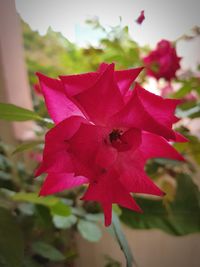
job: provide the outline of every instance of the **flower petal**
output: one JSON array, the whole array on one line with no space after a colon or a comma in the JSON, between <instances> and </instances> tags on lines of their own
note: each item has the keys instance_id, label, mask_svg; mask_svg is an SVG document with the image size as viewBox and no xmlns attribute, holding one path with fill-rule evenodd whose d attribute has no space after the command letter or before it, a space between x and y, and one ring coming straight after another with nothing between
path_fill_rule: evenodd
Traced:
<instances>
[{"instance_id":1,"label":"flower petal","mask_svg":"<svg viewBox=\"0 0 200 267\"><path fill-rule=\"evenodd\" d=\"M139 150L143 153L143 156L147 159L159 157L163 158L167 158L176 160L185 161L185 160L182 155L177 152L165 139L161 137L150 133L144 132L142 134L142 142L140 148L139 146Z\"/></svg>"},{"instance_id":2,"label":"flower petal","mask_svg":"<svg viewBox=\"0 0 200 267\"><path fill-rule=\"evenodd\" d=\"M67 140L69 140L76 132L79 128L82 122L86 122L85 121L82 117L75 116L65 119L65 120L58 124L47 133L45 137L45 147L43 153L43 160L40 166L36 172L35 175L37 176L44 172L49 172L47 171L56 172L73 172L73 167L70 155L68 152L68 145Z\"/></svg>"},{"instance_id":3,"label":"flower petal","mask_svg":"<svg viewBox=\"0 0 200 267\"><path fill-rule=\"evenodd\" d=\"M87 201L89 200L96 201L101 203L104 209L105 213L105 224L108 226L111 222L111 210L110 206L114 203L118 204L124 207L128 208L137 212L141 212L140 208L134 200L129 193L124 187L122 183L118 180L116 176L114 176L114 173L108 173L106 174L101 176L99 180L94 183L90 183L89 186L82 199Z\"/></svg>"},{"instance_id":4,"label":"flower petal","mask_svg":"<svg viewBox=\"0 0 200 267\"><path fill-rule=\"evenodd\" d=\"M168 139L174 139L175 135L172 129L163 124L158 120L157 119L157 115L155 111L155 117L154 119L154 114L149 113L149 108L145 107L141 100L140 94L138 94L139 89L141 88L137 85L136 85L131 98L122 110L117 113L110 119L109 124L113 126L114 127L125 127L129 128L133 127L160 135Z\"/></svg>"},{"instance_id":5,"label":"flower petal","mask_svg":"<svg viewBox=\"0 0 200 267\"><path fill-rule=\"evenodd\" d=\"M100 75L100 73L94 72L89 72L91 73L86 73L74 75L60 76L59 77L63 83L64 89L67 95L70 96L74 96L86 90L94 85Z\"/></svg>"},{"instance_id":6,"label":"flower petal","mask_svg":"<svg viewBox=\"0 0 200 267\"><path fill-rule=\"evenodd\" d=\"M63 86L61 81L54 79L48 77L40 73L37 73L40 82L40 86L45 99L46 104L49 114L56 124L57 123L71 116L80 116L84 117L83 113L80 110L69 98L65 95Z\"/></svg>"},{"instance_id":7,"label":"flower petal","mask_svg":"<svg viewBox=\"0 0 200 267\"><path fill-rule=\"evenodd\" d=\"M110 64L106 69L101 75L95 85L83 92L75 96L74 97L78 104L84 109L88 116L93 122L101 125L105 125L107 119L119 110L123 105L123 100L118 88L117 84L114 78L114 64Z\"/></svg>"},{"instance_id":8,"label":"flower petal","mask_svg":"<svg viewBox=\"0 0 200 267\"><path fill-rule=\"evenodd\" d=\"M88 179L82 176L80 176L74 177L74 174L72 173L49 173L44 182L40 191L39 195L42 196L48 195L56 193L79 186L88 182Z\"/></svg>"}]
</instances>

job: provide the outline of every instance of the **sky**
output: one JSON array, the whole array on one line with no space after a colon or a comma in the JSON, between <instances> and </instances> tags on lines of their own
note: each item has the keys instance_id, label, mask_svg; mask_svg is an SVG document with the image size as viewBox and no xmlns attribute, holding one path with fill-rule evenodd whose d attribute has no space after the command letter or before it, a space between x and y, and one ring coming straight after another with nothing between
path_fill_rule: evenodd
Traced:
<instances>
[{"instance_id":1,"label":"sky","mask_svg":"<svg viewBox=\"0 0 200 267\"><path fill-rule=\"evenodd\" d=\"M130 34L136 42L142 45L149 44L153 49L157 42L164 38L172 41L176 39L181 35L191 33L190 29L196 25L200 26L200 1L198 0L120 0L16 0L16 9L23 19L30 25L33 30L38 30L41 34L45 34L50 25L54 30L60 32L71 41L83 46L90 44L97 45L102 33L93 31L90 27L85 24L85 20L97 16L104 27L114 26L119 24L119 18L122 17L122 25L128 25ZM186 42L184 41L179 42L178 47L179 56L185 57L182 63L184 68L193 67L200 63L200 36L194 40ZM141 10L145 10L145 19L142 25L138 25L135 21Z\"/></svg>"}]
</instances>

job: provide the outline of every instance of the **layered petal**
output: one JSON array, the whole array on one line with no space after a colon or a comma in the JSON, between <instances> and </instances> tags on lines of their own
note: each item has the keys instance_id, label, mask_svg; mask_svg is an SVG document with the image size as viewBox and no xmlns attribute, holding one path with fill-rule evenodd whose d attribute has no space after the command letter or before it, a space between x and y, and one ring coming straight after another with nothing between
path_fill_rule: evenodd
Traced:
<instances>
[{"instance_id":1,"label":"layered petal","mask_svg":"<svg viewBox=\"0 0 200 267\"><path fill-rule=\"evenodd\" d=\"M160 135L168 139L174 139L175 135L172 129L165 124L169 123L167 117L170 112L166 112L167 115L161 115L160 119L156 108L153 108L153 102L151 105L151 97L149 103L149 104L141 97L142 93L139 92L140 90L145 91L147 90L141 88L137 83L136 85L131 98L122 110L117 113L110 119L109 123L114 127L124 127L128 128L132 127L137 128ZM162 120L162 116L164 119L165 123L164 124ZM145 93L144 94L146 97Z\"/></svg>"},{"instance_id":2,"label":"layered petal","mask_svg":"<svg viewBox=\"0 0 200 267\"><path fill-rule=\"evenodd\" d=\"M78 130L82 122L87 122L81 117L74 116L67 119L58 124L47 133L45 137L45 145L43 153L43 160L35 174L37 176L45 172L73 172L73 166L71 156L68 151L69 146L68 141Z\"/></svg>"},{"instance_id":3,"label":"layered petal","mask_svg":"<svg viewBox=\"0 0 200 267\"><path fill-rule=\"evenodd\" d=\"M140 147L139 148L139 149L142 153L143 157L147 159L154 158L166 158L183 161L185 160L182 156L182 155L177 152L165 139L161 137L151 133L143 132L142 135L142 142Z\"/></svg>"},{"instance_id":4,"label":"layered petal","mask_svg":"<svg viewBox=\"0 0 200 267\"><path fill-rule=\"evenodd\" d=\"M42 196L44 196L56 193L79 186L83 184L88 183L88 179L85 177L81 176L77 176L75 177L73 173L50 173L46 178L43 184L39 194Z\"/></svg>"},{"instance_id":5,"label":"layered petal","mask_svg":"<svg viewBox=\"0 0 200 267\"><path fill-rule=\"evenodd\" d=\"M95 124L100 125L105 125L109 117L111 116L119 110L120 110L124 103L118 87L116 82L114 78L114 64L109 64L106 69L101 75L95 85L88 89L73 97L80 106L84 109L88 116Z\"/></svg>"},{"instance_id":6,"label":"layered petal","mask_svg":"<svg viewBox=\"0 0 200 267\"><path fill-rule=\"evenodd\" d=\"M80 116L84 117L83 113L80 110L68 97L66 97L62 83L60 80L50 78L40 73L36 73L39 79L41 89L45 99L45 101L49 114L56 124L67 118L71 116Z\"/></svg>"},{"instance_id":7,"label":"layered petal","mask_svg":"<svg viewBox=\"0 0 200 267\"><path fill-rule=\"evenodd\" d=\"M115 172L109 172L109 173L102 175L101 179L94 183L90 183L89 186L82 199L88 201L88 200L93 201L98 201L103 206L105 217L105 222L106 226L109 226L111 222L111 213L112 209L111 208L113 203L115 203L127 208L128 208L137 212L141 212L141 210L127 190L124 187L122 183L118 180L116 175Z\"/></svg>"}]
</instances>

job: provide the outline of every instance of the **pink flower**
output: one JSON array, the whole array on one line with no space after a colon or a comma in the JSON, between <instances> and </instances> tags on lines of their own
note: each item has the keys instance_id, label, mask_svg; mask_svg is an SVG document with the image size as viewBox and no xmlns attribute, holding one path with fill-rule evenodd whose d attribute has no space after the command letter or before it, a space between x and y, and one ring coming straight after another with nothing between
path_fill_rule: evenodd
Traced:
<instances>
[{"instance_id":1,"label":"pink flower","mask_svg":"<svg viewBox=\"0 0 200 267\"><path fill-rule=\"evenodd\" d=\"M174 78L176 77L176 72L180 67L180 62L181 58L177 56L175 47L172 44L172 43L166 40L161 40L157 45L156 49L150 52L150 54L143 59L145 64L147 68L147 74L156 78L157 79L163 78L169 81Z\"/></svg>"},{"instance_id":2,"label":"pink flower","mask_svg":"<svg viewBox=\"0 0 200 267\"><path fill-rule=\"evenodd\" d=\"M144 193L162 196L163 192L154 184L144 171L144 167L147 160L154 157L165 157L183 161L182 157L166 140L185 141L184 137L172 130L172 124L177 121L174 112L179 100L164 99L147 91L136 83L134 90L130 90L131 85L143 68L120 71L114 71L114 64L107 64L103 63L97 72L88 73L77 75L62 76L58 79L52 79L38 73L38 75L48 110L52 118L57 124L46 134L43 161L35 174L48 173L47 177L40 191L40 195L48 195L83 184L88 183L89 185L82 199L86 201L97 201L102 205L105 216L105 225L111 225L112 204L115 203L138 212L142 211L129 193Z\"/></svg>"},{"instance_id":3,"label":"pink flower","mask_svg":"<svg viewBox=\"0 0 200 267\"><path fill-rule=\"evenodd\" d=\"M136 20L136 21L138 24L142 24L145 18L144 14L144 10L142 10L139 16Z\"/></svg>"},{"instance_id":4,"label":"pink flower","mask_svg":"<svg viewBox=\"0 0 200 267\"><path fill-rule=\"evenodd\" d=\"M180 104L193 101L197 101L198 98L195 92L192 91L190 92L180 99L181 103L180 101ZM171 84L169 84L167 85L161 89L161 96L165 98L170 96L171 94L175 93L175 90Z\"/></svg>"}]
</instances>

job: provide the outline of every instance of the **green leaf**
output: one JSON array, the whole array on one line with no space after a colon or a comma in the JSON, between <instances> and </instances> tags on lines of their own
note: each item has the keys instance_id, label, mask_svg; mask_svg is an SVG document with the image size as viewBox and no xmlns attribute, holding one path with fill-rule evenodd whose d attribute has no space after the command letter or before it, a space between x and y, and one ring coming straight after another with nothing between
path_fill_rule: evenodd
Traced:
<instances>
[{"instance_id":1,"label":"green leaf","mask_svg":"<svg viewBox=\"0 0 200 267\"><path fill-rule=\"evenodd\" d=\"M51 214L54 215L66 216L70 216L71 214L71 208L62 202L61 201L57 203L51 207Z\"/></svg>"},{"instance_id":2,"label":"green leaf","mask_svg":"<svg viewBox=\"0 0 200 267\"><path fill-rule=\"evenodd\" d=\"M51 196L45 197L41 197L34 193L30 193L20 192L12 196L12 199L16 201L20 201L27 202L35 204L38 204L50 207L55 205L56 204L60 201L59 198L58 198Z\"/></svg>"},{"instance_id":3,"label":"green leaf","mask_svg":"<svg viewBox=\"0 0 200 267\"><path fill-rule=\"evenodd\" d=\"M185 174L180 174L177 178L177 189L176 196L173 202L168 206L168 211L164 206L162 200L156 200L144 198L136 198L138 203L144 211L142 214L135 213L127 209L123 209L123 212L121 218L124 223L128 225L132 228L139 229L161 229L168 233L179 236L197 232L200 232L200 194L197 186L193 183L192 178Z\"/></svg>"},{"instance_id":4,"label":"green leaf","mask_svg":"<svg viewBox=\"0 0 200 267\"><path fill-rule=\"evenodd\" d=\"M113 212L112 221L112 225L110 227L116 238L118 242L120 247L124 254L126 259L126 267L132 267L134 262L135 262L127 241L125 236L121 229L120 222L117 215Z\"/></svg>"},{"instance_id":5,"label":"green leaf","mask_svg":"<svg viewBox=\"0 0 200 267\"><path fill-rule=\"evenodd\" d=\"M99 228L95 223L88 221L80 219L77 226L79 231L83 238L87 239L88 241L95 242L99 241L102 235L102 234Z\"/></svg>"},{"instance_id":6,"label":"green leaf","mask_svg":"<svg viewBox=\"0 0 200 267\"><path fill-rule=\"evenodd\" d=\"M22 233L15 219L8 210L4 209L5 208L0 208L0 266L5 267L20 267L22 266L23 256L24 247Z\"/></svg>"},{"instance_id":7,"label":"green leaf","mask_svg":"<svg viewBox=\"0 0 200 267\"><path fill-rule=\"evenodd\" d=\"M28 150L31 150L37 146L44 143L43 141L33 141L31 142L27 142L19 145L12 153L13 154L14 154Z\"/></svg>"},{"instance_id":8,"label":"green leaf","mask_svg":"<svg viewBox=\"0 0 200 267\"><path fill-rule=\"evenodd\" d=\"M67 229L69 228L77 222L77 217L73 215L67 216L67 217L56 215L54 215L53 218L53 222L56 228L61 229Z\"/></svg>"},{"instance_id":9,"label":"green leaf","mask_svg":"<svg viewBox=\"0 0 200 267\"><path fill-rule=\"evenodd\" d=\"M23 108L17 106L12 104L4 103L0 103L0 119L6 120L9 121L20 121L35 120L39 120L39 121L43 120L38 114L33 111Z\"/></svg>"},{"instance_id":10,"label":"green leaf","mask_svg":"<svg viewBox=\"0 0 200 267\"><path fill-rule=\"evenodd\" d=\"M52 261L61 261L65 260L65 256L58 250L55 247L44 242L35 242L34 244L33 242L32 248L33 252L43 257Z\"/></svg>"},{"instance_id":11,"label":"green leaf","mask_svg":"<svg viewBox=\"0 0 200 267\"><path fill-rule=\"evenodd\" d=\"M48 207L50 210L52 215L54 215L69 216L71 213L71 208L66 204L62 202L60 198L55 197L51 196L45 197L41 197L34 193L30 193L20 192L21 193L16 193L16 194L12 196L12 199L16 201L25 202L41 205Z\"/></svg>"}]
</instances>

